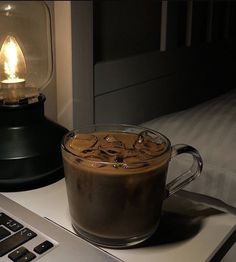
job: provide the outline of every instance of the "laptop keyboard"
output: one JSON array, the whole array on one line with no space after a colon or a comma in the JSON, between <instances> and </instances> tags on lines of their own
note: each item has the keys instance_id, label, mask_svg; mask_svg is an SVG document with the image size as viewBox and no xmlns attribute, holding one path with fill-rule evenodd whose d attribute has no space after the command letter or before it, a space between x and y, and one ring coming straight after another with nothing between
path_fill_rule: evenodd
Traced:
<instances>
[{"instance_id":1,"label":"laptop keyboard","mask_svg":"<svg viewBox=\"0 0 236 262\"><path fill-rule=\"evenodd\" d=\"M29 261L35 261L51 250L57 246L56 240L55 241L33 228L28 226L26 223L17 219L12 215L0 209L0 261L12 261L16 262Z\"/></svg>"}]
</instances>

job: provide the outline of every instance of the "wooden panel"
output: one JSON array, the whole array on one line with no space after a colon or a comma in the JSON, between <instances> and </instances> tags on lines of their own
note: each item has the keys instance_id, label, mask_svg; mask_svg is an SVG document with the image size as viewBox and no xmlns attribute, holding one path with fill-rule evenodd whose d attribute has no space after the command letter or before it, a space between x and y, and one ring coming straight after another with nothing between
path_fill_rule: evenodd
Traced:
<instances>
[{"instance_id":1,"label":"wooden panel","mask_svg":"<svg viewBox=\"0 0 236 262\"><path fill-rule=\"evenodd\" d=\"M168 96L171 95L173 90L170 87L168 90L168 86L171 86L170 82L174 84L174 77L172 77L155 80L145 83L133 86L129 88L111 93L95 98L95 119L96 123L107 123L111 122L124 123L137 123L153 117L164 112L169 109ZM165 94L161 96L158 96L158 92L165 92Z\"/></svg>"},{"instance_id":2,"label":"wooden panel","mask_svg":"<svg viewBox=\"0 0 236 262\"><path fill-rule=\"evenodd\" d=\"M223 45L217 45L213 47L206 44L200 47L184 48L178 48L164 52L158 52L160 51L145 54L120 60L95 64L95 73L94 78L95 82L94 91L96 97L108 93L125 88L128 88L133 85L139 84L175 73L179 71L183 71L189 68L195 69L201 66L201 70L205 67L210 66L212 57L218 57L225 50L220 50ZM230 49L225 51L230 53Z\"/></svg>"},{"instance_id":3,"label":"wooden panel","mask_svg":"<svg viewBox=\"0 0 236 262\"><path fill-rule=\"evenodd\" d=\"M180 73L157 79L141 84L136 85L128 88L107 94L102 96L96 97L95 102L95 123L131 123L135 124L140 123L161 115L185 108L193 104L198 102L199 100L198 94L201 93L198 87L200 86L202 76L199 74L197 79L193 80L193 73L189 72L187 75L184 71Z\"/></svg>"},{"instance_id":4,"label":"wooden panel","mask_svg":"<svg viewBox=\"0 0 236 262\"><path fill-rule=\"evenodd\" d=\"M191 46L192 40L192 28L193 12L193 0L188 0L187 3L186 10L187 8L186 21L186 46L189 47Z\"/></svg>"},{"instance_id":5,"label":"wooden panel","mask_svg":"<svg viewBox=\"0 0 236 262\"><path fill-rule=\"evenodd\" d=\"M166 1L162 1L161 4L161 16L160 33L160 51L166 51L166 47L167 31L167 26L168 16L167 18L168 10L168 2Z\"/></svg>"},{"instance_id":6,"label":"wooden panel","mask_svg":"<svg viewBox=\"0 0 236 262\"><path fill-rule=\"evenodd\" d=\"M72 30L72 49L73 53L72 62L73 84L73 128L78 128L85 125L92 124L94 121L94 110L93 106L94 104L93 83L93 5L92 1L71 1L71 8Z\"/></svg>"},{"instance_id":7,"label":"wooden panel","mask_svg":"<svg viewBox=\"0 0 236 262\"><path fill-rule=\"evenodd\" d=\"M206 42L207 36L207 30L209 11L209 5L207 1L194 1L193 4L192 33L192 45L194 46L198 46L198 45Z\"/></svg>"},{"instance_id":8,"label":"wooden panel","mask_svg":"<svg viewBox=\"0 0 236 262\"><path fill-rule=\"evenodd\" d=\"M213 5L213 15L212 34L212 40L214 41L218 41L224 39L225 33L226 28L225 25L227 22L227 2L222 1L215 1Z\"/></svg>"},{"instance_id":9,"label":"wooden panel","mask_svg":"<svg viewBox=\"0 0 236 262\"><path fill-rule=\"evenodd\" d=\"M175 66L175 72L168 75L137 84L95 96L95 122L100 123L111 122L140 123L161 115L189 107L220 94L235 86L236 63L233 58L235 53L229 51L233 51L233 46L222 45L207 46L200 48L194 47L185 49L178 53L182 59L178 59L176 54L176 62L172 62Z\"/></svg>"},{"instance_id":10,"label":"wooden panel","mask_svg":"<svg viewBox=\"0 0 236 262\"><path fill-rule=\"evenodd\" d=\"M236 21L236 2L232 1L230 3L229 21L229 34L230 38L235 39L236 37L236 25L235 27Z\"/></svg>"},{"instance_id":11,"label":"wooden panel","mask_svg":"<svg viewBox=\"0 0 236 262\"><path fill-rule=\"evenodd\" d=\"M181 70L192 65L199 59L199 54L202 58L207 47L203 47L197 54L196 49L181 48L168 51L169 52L161 52L159 51L142 54L138 56L130 57L120 60L111 61L107 62L99 63L95 65L95 74L94 78L95 82L95 96L97 96L134 85L140 83L152 80L175 73L176 71Z\"/></svg>"},{"instance_id":12,"label":"wooden panel","mask_svg":"<svg viewBox=\"0 0 236 262\"><path fill-rule=\"evenodd\" d=\"M135 84L152 79L153 79L171 72L174 70L174 67L170 60L170 55L165 52L156 51L144 54L138 56L130 57L124 59L101 63L95 64L95 95L100 95L104 93L108 92Z\"/></svg>"},{"instance_id":13,"label":"wooden panel","mask_svg":"<svg viewBox=\"0 0 236 262\"><path fill-rule=\"evenodd\" d=\"M94 34L94 57L96 62L118 59L125 57L159 49L160 37L160 8L161 4L160 1L147 0L143 1L130 0L126 1L117 0L115 1L94 1L94 25L95 29Z\"/></svg>"},{"instance_id":14,"label":"wooden panel","mask_svg":"<svg viewBox=\"0 0 236 262\"><path fill-rule=\"evenodd\" d=\"M168 12L167 33L167 51L171 49L175 49L179 47L185 46L186 33L187 5L186 1L176 1L170 2L169 0L168 5Z\"/></svg>"},{"instance_id":15,"label":"wooden panel","mask_svg":"<svg viewBox=\"0 0 236 262\"><path fill-rule=\"evenodd\" d=\"M185 46L191 46L192 30L193 10L195 10L195 4L196 3L191 0L185 1L181 0L183 1L168 1L167 28L167 51L171 49L172 49Z\"/></svg>"},{"instance_id":16,"label":"wooden panel","mask_svg":"<svg viewBox=\"0 0 236 262\"><path fill-rule=\"evenodd\" d=\"M206 33L206 40L208 43L212 41L212 34L213 18L213 12L214 8L213 4L214 4L213 0L210 0L208 3L208 13L207 18Z\"/></svg>"}]
</instances>

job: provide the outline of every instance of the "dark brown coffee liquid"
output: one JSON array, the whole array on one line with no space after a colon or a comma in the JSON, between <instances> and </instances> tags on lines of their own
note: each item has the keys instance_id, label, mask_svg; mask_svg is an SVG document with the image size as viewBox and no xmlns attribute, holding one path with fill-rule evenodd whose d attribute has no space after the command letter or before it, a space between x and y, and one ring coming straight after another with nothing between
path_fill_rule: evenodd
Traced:
<instances>
[{"instance_id":1,"label":"dark brown coffee liquid","mask_svg":"<svg viewBox=\"0 0 236 262\"><path fill-rule=\"evenodd\" d=\"M88 139L79 135L77 139L82 141L70 140L67 144L78 157L67 152L63 151L64 166L67 186L67 191L71 216L73 225L79 232L83 231L96 236L108 239L125 239L147 234L155 230L158 224L165 191L166 174L168 165L169 152L164 152L164 148L162 144L158 144L148 137L144 142L137 134L125 133L93 133ZM146 141L146 146L141 145Z\"/></svg>"}]
</instances>

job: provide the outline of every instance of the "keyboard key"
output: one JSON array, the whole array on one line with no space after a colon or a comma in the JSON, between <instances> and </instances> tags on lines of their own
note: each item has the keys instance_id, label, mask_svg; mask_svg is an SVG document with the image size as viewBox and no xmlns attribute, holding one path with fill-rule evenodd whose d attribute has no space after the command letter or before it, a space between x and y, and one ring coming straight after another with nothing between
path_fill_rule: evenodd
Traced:
<instances>
[{"instance_id":1,"label":"keyboard key","mask_svg":"<svg viewBox=\"0 0 236 262\"><path fill-rule=\"evenodd\" d=\"M28 241L38 235L26 227L20 231L9 237L1 242L0 243L0 257L11 251L21 245Z\"/></svg>"},{"instance_id":2,"label":"keyboard key","mask_svg":"<svg viewBox=\"0 0 236 262\"><path fill-rule=\"evenodd\" d=\"M0 240L6 237L7 235L8 237L11 233L6 229L1 226L0 227Z\"/></svg>"},{"instance_id":3,"label":"keyboard key","mask_svg":"<svg viewBox=\"0 0 236 262\"><path fill-rule=\"evenodd\" d=\"M36 255L30 252L28 252L28 253L16 261L19 262L25 262L28 261L26 262L32 261L35 257L36 259Z\"/></svg>"},{"instance_id":4,"label":"keyboard key","mask_svg":"<svg viewBox=\"0 0 236 262\"><path fill-rule=\"evenodd\" d=\"M1 212L0 215L0 225L3 225L14 232L18 231L19 229L23 228L23 225L22 225L5 214Z\"/></svg>"},{"instance_id":5,"label":"keyboard key","mask_svg":"<svg viewBox=\"0 0 236 262\"><path fill-rule=\"evenodd\" d=\"M20 248L9 254L8 257L9 258L13 261L15 262L16 261L20 258L27 254L29 251L24 247L20 247Z\"/></svg>"},{"instance_id":6,"label":"keyboard key","mask_svg":"<svg viewBox=\"0 0 236 262\"><path fill-rule=\"evenodd\" d=\"M44 241L44 242L40 244L34 248L34 251L39 254L42 254L54 246L53 245L52 243L48 241Z\"/></svg>"}]
</instances>

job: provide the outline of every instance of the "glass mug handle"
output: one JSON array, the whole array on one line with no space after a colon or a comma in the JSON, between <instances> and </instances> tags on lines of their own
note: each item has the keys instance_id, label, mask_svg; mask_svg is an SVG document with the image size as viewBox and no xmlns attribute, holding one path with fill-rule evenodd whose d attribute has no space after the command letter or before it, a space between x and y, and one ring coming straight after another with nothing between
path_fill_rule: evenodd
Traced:
<instances>
[{"instance_id":1,"label":"glass mug handle","mask_svg":"<svg viewBox=\"0 0 236 262\"><path fill-rule=\"evenodd\" d=\"M173 194L192 181L198 177L201 173L203 165L203 162L201 157L198 151L194 148L188 145L182 144L177 144L173 146L172 147L171 160L176 156L185 153L192 155L193 159L193 161L192 165L189 170L186 171L170 182L166 185L166 198L167 198Z\"/></svg>"}]
</instances>

